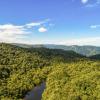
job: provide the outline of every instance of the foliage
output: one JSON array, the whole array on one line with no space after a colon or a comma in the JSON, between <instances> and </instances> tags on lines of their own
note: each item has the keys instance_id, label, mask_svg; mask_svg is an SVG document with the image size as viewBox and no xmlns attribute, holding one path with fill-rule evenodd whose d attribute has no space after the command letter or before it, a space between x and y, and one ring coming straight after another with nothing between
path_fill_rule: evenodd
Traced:
<instances>
[{"instance_id":1,"label":"foliage","mask_svg":"<svg viewBox=\"0 0 100 100\"><path fill-rule=\"evenodd\" d=\"M99 60L100 60L100 54L96 55L94 55L89 57L90 59Z\"/></svg>"},{"instance_id":2,"label":"foliage","mask_svg":"<svg viewBox=\"0 0 100 100\"><path fill-rule=\"evenodd\" d=\"M2 43L0 45L0 99L3 100L6 98L10 98L14 100L18 100L24 98L24 97L26 94L28 92L33 88L38 85L45 81L47 77L50 72L53 65L53 63L63 62L72 61L70 60L74 61L79 58L85 58L85 57L76 53L72 51L54 50L43 48L23 48L16 46L8 44Z\"/></svg>"},{"instance_id":3,"label":"foliage","mask_svg":"<svg viewBox=\"0 0 100 100\"><path fill-rule=\"evenodd\" d=\"M34 47L38 48L36 47L40 48L43 47L53 49L60 49L67 50L71 50L83 55L87 56L91 56L95 55L100 54L100 47L94 46L87 46L89 45L85 46L81 46L75 45L70 46L62 45L55 45L51 44L39 45L32 45L18 44L12 44L14 45L21 46L19 47L32 48L36 48Z\"/></svg>"},{"instance_id":4,"label":"foliage","mask_svg":"<svg viewBox=\"0 0 100 100\"><path fill-rule=\"evenodd\" d=\"M86 57L76 53L72 51L66 51L59 49L48 49L43 47L31 48L33 47L28 48L27 45L23 45L27 48L24 48L17 46L9 44L1 43L0 46L0 100L22 100L28 92L36 86L41 84L41 83L45 81L46 83L46 88L43 94L43 100L99 100L100 98L100 94L99 96L100 90L100 62L98 61L91 61L87 58Z\"/></svg>"},{"instance_id":5,"label":"foliage","mask_svg":"<svg viewBox=\"0 0 100 100\"><path fill-rule=\"evenodd\" d=\"M43 99L41 100L100 100L100 62L98 61L99 62L89 61L79 61L81 62L66 64L61 64L54 67L53 67L52 71L49 75L47 79L46 86L47 87L44 93L43 94Z\"/></svg>"}]
</instances>

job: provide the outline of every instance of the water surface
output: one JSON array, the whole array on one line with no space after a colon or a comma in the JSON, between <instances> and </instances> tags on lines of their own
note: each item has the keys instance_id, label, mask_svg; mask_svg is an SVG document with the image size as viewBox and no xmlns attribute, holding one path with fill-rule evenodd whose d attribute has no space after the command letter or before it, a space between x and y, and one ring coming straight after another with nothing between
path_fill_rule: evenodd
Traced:
<instances>
[{"instance_id":1,"label":"water surface","mask_svg":"<svg viewBox=\"0 0 100 100\"><path fill-rule=\"evenodd\" d=\"M45 83L43 83L39 86L36 86L34 89L29 92L28 93L25 97L25 99L23 100L41 100L43 91L44 91L45 87Z\"/></svg>"}]
</instances>

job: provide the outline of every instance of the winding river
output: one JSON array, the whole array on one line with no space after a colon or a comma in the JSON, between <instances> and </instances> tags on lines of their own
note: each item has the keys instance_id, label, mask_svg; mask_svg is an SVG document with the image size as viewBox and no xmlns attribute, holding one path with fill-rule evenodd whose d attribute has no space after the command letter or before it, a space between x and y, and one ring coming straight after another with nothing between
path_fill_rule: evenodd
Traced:
<instances>
[{"instance_id":1,"label":"winding river","mask_svg":"<svg viewBox=\"0 0 100 100\"><path fill-rule=\"evenodd\" d=\"M45 83L43 83L39 86L36 86L34 89L29 92L28 93L25 97L24 100L41 100L42 96L42 94L46 86Z\"/></svg>"}]
</instances>

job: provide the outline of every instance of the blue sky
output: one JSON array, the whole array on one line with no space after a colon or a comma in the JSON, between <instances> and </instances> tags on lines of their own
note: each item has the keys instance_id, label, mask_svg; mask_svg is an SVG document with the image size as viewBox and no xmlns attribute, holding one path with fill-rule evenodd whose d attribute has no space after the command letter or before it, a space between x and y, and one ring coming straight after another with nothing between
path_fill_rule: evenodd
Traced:
<instances>
[{"instance_id":1,"label":"blue sky","mask_svg":"<svg viewBox=\"0 0 100 100\"><path fill-rule=\"evenodd\" d=\"M100 46L100 0L0 0L0 41L3 42L13 42L17 43L36 44L55 44L74 45L95 45Z\"/></svg>"}]
</instances>

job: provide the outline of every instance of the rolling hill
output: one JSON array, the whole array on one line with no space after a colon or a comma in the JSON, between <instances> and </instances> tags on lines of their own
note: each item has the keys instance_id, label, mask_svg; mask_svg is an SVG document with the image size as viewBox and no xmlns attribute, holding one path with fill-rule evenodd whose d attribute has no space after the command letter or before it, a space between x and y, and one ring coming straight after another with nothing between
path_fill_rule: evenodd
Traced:
<instances>
[{"instance_id":1,"label":"rolling hill","mask_svg":"<svg viewBox=\"0 0 100 100\"><path fill-rule=\"evenodd\" d=\"M91 59L75 52L73 51L65 50L57 48L55 49L50 49L50 47L45 47L41 45L37 45L33 46L25 45L24 46L20 44L20 45L0 43L0 100L23 100L26 94L34 88L42 83L46 82L46 88L43 93L42 96L41 100L100 100L100 61Z\"/></svg>"},{"instance_id":2,"label":"rolling hill","mask_svg":"<svg viewBox=\"0 0 100 100\"><path fill-rule=\"evenodd\" d=\"M94 46L87 46L89 45L85 46L71 45L72 46L62 45L55 45L51 44L37 45L33 45L19 44L13 44L21 47L30 48L38 48L43 47L53 49L60 49L67 50L71 50L75 52L86 56L90 56L98 54L100 54L100 47Z\"/></svg>"},{"instance_id":3,"label":"rolling hill","mask_svg":"<svg viewBox=\"0 0 100 100\"><path fill-rule=\"evenodd\" d=\"M24 48L14 45L2 43L0 45L0 100L22 100L29 91L36 86L40 84L47 79L48 74L51 72L53 66L54 66L57 64L63 63L67 63L76 62L82 59L87 59L87 58L81 55L76 53L73 51L66 51L58 49L51 49L40 47L42 48Z\"/></svg>"}]
</instances>

